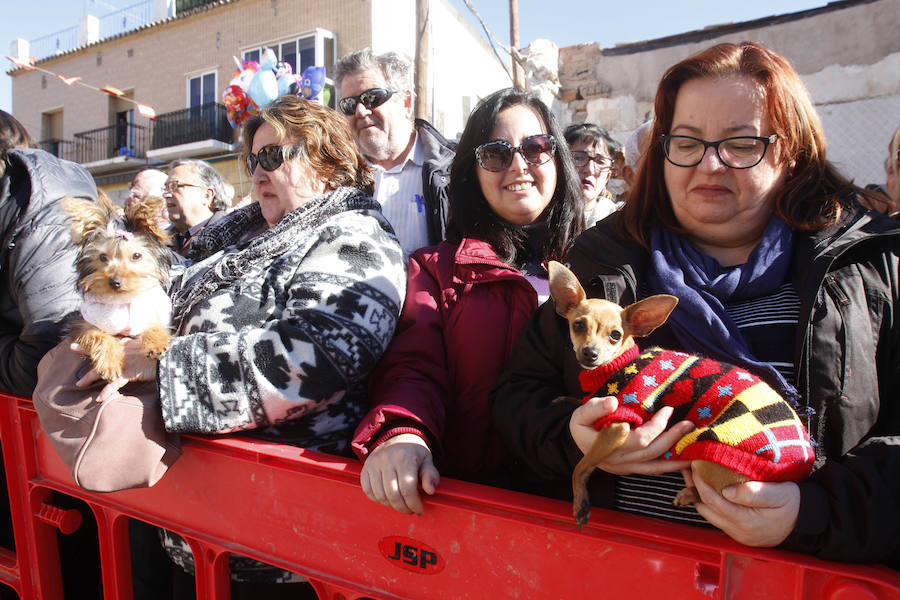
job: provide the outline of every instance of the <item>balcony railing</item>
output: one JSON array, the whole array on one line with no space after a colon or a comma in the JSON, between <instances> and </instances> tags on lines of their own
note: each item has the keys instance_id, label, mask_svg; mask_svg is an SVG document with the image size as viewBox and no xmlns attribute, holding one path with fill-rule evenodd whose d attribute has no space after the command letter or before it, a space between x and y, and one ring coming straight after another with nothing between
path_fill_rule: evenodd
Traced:
<instances>
[{"instance_id":1,"label":"balcony railing","mask_svg":"<svg viewBox=\"0 0 900 600\"><path fill-rule=\"evenodd\" d=\"M185 11L194 9L207 4L211 4L219 0L176 0L176 12L180 13Z\"/></svg>"},{"instance_id":2,"label":"balcony railing","mask_svg":"<svg viewBox=\"0 0 900 600\"><path fill-rule=\"evenodd\" d=\"M74 153L75 145L73 141L53 138L38 141L38 147L60 158L68 160L75 160Z\"/></svg>"},{"instance_id":3,"label":"balcony railing","mask_svg":"<svg viewBox=\"0 0 900 600\"><path fill-rule=\"evenodd\" d=\"M162 114L153 121L150 149L153 150L206 140L216 140L231 144L234 138L234 132L227 118L227 112L224 105L217 103L209 103L194 107Z\"/></svg>"},{"instance_id":4,"label":"balcony railing","mask_svg":"<svg viewBox=\"0 0 900 600\"><path fill-rule=\"evenodd\" d=\"M140 158L145 158L149 135L149 127L128 123L124 123L74 134L74 143L75 147L74 160L79 163L84 164L110 159L120 156Z\"/></svg>"}]
</instances>

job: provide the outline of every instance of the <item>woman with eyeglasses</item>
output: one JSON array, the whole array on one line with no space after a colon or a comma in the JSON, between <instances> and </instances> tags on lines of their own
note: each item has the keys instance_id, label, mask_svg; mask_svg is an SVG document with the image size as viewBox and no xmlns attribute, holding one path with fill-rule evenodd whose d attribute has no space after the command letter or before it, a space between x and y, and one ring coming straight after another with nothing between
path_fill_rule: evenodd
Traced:
<instances>
[{"instance_id":1,"label":"woman with eyeglasses","mask_svg":"<svg viewBox=\"0 0 900 600\"><path fill-rule=\"evenodd\" d=\"M508 463L506 451L491 422L487 396L510 353L515 338L549 290L544 264L550 258L561 258L583 226L578 180L555 118L535 94L509 88L494 93L482 100L468 119L451 168L448 236L440 245L420 249L410 257L407 294L397 333L384 357L373 372L369 384L371 409L356 431L352 447L364 462L360 484L369 498L404 513L424 513L419 488L433 495L441 475L493 483Z\"/></svg>"},{"instance_id":2,"label":"woman with eyeglasses","mask_svg":"<svg viewBox=\"0 0 900 600\"><path fill-rule=\"evenodd\" d=\"M900 564L900 275L900 232L893 221L862 208L857 200L863 193L826 162L823 130L803 83L786 59L756 43L716 45L669 68L658 85L651 141L625 208L578 238L567 259L589 296L606 298L625 306L654 293L670 293L681 299L668 321L639 344L695 352L747 368L797 404L816 448L816 469L806 482L750 482L726 488L722 496L688 470L689 463L665 460L666 453L692 425L670 419L670 408L633 430L624 444L600 465L591 481L590 499L595 505L671 520L715 526L739 542L753 546L779 546L831 559ZM597 436L592 424L618 406L615 397L595 397L575 409L552 400L582 394L566 321L545 305L523 334L492 396L494 421L517 456L540 475L568 488L573 468ZM674 494L692 478L703 500L694 507L673 507Z\"/></svg>"},{"instance_id":3,"label":"woman with eyeglasses","mask_svg":"<svg viewBox=\"0 0 900 600\"><path fill-rule=\"evenodd\" d=\"M592 123L568 125L564 133L565 141L569 146L579 177L584 200L585 223L590 227L619 208L612 192L606 188L614 169L615 157L623 152L621 145L612 138L607 131Z\"/></svg>"},{"instance_id":4,"label":"woman with eyeglasses","mask_svg":"<svg viewBox=\"0 0 900 600\"><path fill-rule=\"evenodd\" d=\"M165 426L169 432L215 434L246 431L256 437L334 454L347 454L352 429L365 414L365 381L391 339L404 297L406 278L401 248L370 194L372 178L369 167L358 152L345 119L331 109L297 97L282 96L249 119L243 129L244 155L256 202L226 216L199 233L192 243L193 262L174 278L170 292L173 302L173 338L169 349L158 362L141 354L137 341L125 343L127 378L157 381ZM238 597L269 598L298 593L286 587L255 589L255 585L303 581L299 576L233 554L230 574ZM192 573L192 557L183 539L166 532L164 544L175 562ZM177 597L189 597L194 589L189 577L176 577ZM99 379L93 371L82 380L85 385Z\"/></svg>"}]
</instances>

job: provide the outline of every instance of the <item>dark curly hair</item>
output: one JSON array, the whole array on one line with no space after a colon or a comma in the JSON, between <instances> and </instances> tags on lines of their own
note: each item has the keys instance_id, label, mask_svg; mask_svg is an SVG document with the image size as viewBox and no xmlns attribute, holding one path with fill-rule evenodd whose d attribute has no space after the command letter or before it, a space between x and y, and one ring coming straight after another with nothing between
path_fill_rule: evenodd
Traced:
<instances>
[{"instance_id":1,"label":"dark curly hair","mask_svg":"<svg viewBox=\"0 0 900 600\"><path fill-rule=\"evenodd\" d=\"M530 260L541 262L548 259L561 260L574 239L584 228L584 219L579 181L567 144L563 143L562 131L554 116L536 94L514 88L506 88L493 93L482 100L470 115L460 139L451 168L449 191L449 218L447 239L457 244L463 237L478 239L489 243L500 258L511 264L521 264ZM553 196L541 218L548 232L537 248L526 248L526 235L521 226L511 224L500 218L490 207L481 189L476 170L480 168L476 162L475 149L489 140L499 113L504 109L523 104L533 109L557 141L554 162L557 172L557 181Z\"/></svg>"}]
</instances>

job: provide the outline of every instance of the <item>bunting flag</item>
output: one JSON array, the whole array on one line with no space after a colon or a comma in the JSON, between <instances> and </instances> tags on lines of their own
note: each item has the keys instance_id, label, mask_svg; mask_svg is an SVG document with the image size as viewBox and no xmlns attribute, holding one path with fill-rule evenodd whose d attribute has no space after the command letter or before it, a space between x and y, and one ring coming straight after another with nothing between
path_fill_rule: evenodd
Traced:
<instances>
[{"instance_id":1,"label":"bunting flag","mask_svg":"<svg viewBox=\"0 0 900 600\"><path fill-rule=\"evenodd\" d=\"M69 78L57 74L57 77L67 85L71 86L82 79L81 77L67 77Z\"/></svg>"},{"instance_id":2,"label":"bunting flag","mask_svg":"<svg viewBox=\"0 0 900 600\"><path fill-rule=\"evenodd\" d=\"M67 85L72 86L76 84L96 91L105 93L110 95L135 104L139 114L151 119L155 119L157 115L155 110L150 106L128 97L127 97L123 91L113 86L109 85L99 88L84 82L81 77L67 77L34 65L32 60L25 61L9 56L5 57L12 62L17 67L29 70L36 70L53 76L57 78Z\"/></svg>"}]
</instances>

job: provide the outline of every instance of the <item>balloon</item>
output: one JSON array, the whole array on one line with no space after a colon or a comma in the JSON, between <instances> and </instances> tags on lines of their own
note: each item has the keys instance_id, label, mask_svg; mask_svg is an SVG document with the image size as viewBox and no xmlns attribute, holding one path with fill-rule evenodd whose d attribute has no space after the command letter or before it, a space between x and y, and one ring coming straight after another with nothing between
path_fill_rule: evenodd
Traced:
<instances>
[{"instance_id":1,"label":"balloon","mask_svg":"<svg viewBox=\"0 0 900 600\"><path fill-rule=\"evenodd\" d=\"M298 77L294 74L290 63L282 62L277 63L276 78L278 89L278 95L297 95L299 88Z\"/></svg>"},{"instance_id":2,"label":"balloon","mask_svg":"<svg viewBox=\"0 0 900 600\"><path fill-rule=\"evenodd\" d=\"M239 127L248 118L258 112L258 105L247 95L247 87L260 69L259 63L255 61L244 61L239 68L235 71L229 84L223 91L222 98L222 103L226 106L229 123L234 127Z\"/></svg>"},{"instance_id":3,"label":"balloon","mask_svg":"<svg viewBox=\"0 0 900 600\"><path fill-rule=\"evenodd\" d=\"M325 81L325 68L320 66L310 66L305 69L300 79L300 95L309 100L319 100L319 95L324 87Z\"/></svg>"}]
</instances>

